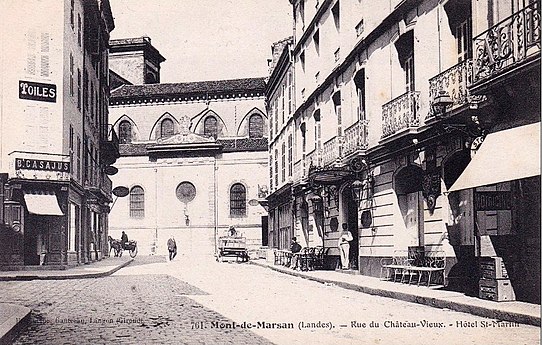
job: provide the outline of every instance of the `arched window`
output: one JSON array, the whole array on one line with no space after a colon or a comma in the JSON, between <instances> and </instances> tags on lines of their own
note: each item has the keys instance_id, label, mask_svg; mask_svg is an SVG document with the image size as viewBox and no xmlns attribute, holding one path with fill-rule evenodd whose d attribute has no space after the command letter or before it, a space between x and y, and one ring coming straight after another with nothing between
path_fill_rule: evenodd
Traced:
<instances>
[{"instance_id":1,"label":"arched window","mask_svg":"<svg viewBox=\"0 0 542 345\"><path fill-rule=\"evenodd\" d=\"M230 216L246 216L246 190L243 184L237 183L231 187L230 192Z\"/></svg>"},{"instance_id":2,"label":"arched window","mask_svg":"<svg viewBox=\"0 0 542 345\"><path fill-rule=\"evenodd\" d=\"M140 186L134 186L130 192L130 218L144 218L144 189Z\"/></svg>"},{"instance_id":3,"label":"arched window","mask_svg":"<svg viewBox=\"0 0 542 345\"><path fill-rule=\"evenodd\" d=\"M255 114L250 116L249 121L249 137L252 138L259 138L263 137L263 119L261 115Z\"/></svg>"},{"instance_id":4,"label":"arched window","mask_svg":"<svg viewBox=\"0 0 542 345\"><path fill-rule=\"evenodd\" d=\"M217 121L216 117L212 116L208 116L204 121L204 135L207 136L212 137L216 139L218 134Z\"/></svg>"},{"instance_id":5,"label":"arched window","mask_svg":"<svg viewBox=\"0 0 542 345\"><path fill-rule=\"evenodd\" d=\"M174 125L172 120L170 119L164 119L161 123L161 137L169 137L173 135L174 135Z\"/></svg>"},{"instance_id":6,"label":"arched window","mask_svg":"<svg viewBox=\"0 0 542 345\"><path fill-rule=\"evenodd\" d=\"M122 145L123 144L131 143L132 139L132 126L130 122L126 120L124 120L120 122L119 127L119 141Z\"/></svg>"}]
</instances>

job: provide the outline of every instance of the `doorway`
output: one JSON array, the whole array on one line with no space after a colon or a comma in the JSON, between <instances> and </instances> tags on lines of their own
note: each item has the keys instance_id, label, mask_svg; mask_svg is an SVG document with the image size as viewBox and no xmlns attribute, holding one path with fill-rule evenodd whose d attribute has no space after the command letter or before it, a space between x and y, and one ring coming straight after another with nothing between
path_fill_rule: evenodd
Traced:
<instances>
[{"instance_id":1,"label":"doorway","mask_svg":"<svg viewBox=\"0 0 542 345\"><path fill-rule=\"evenodd\" d=\"M403 231L398 233L398 244L402 247L423 247L424 243L423 210L422 181L424 173L420 167L411 165L400 170L394 177L395 189L398 201L398 205L400 210L404 225Z\"/></svg>"},{"instance_id":2,"label":"doorway","mask_svg":"<svg viewBox=\"0 0 542 345\"><path fill-rule=\"evenodd\" d=\"M28 214L25 221L24 238L24 265L40 265L40 254L47 252L48 247L49 221L48 217Z\"/></svg>"},{"instance_id":3,"label":"doorway","mask_svg":"<svg viewBox=\"0 0 542 345\"><path fill-rule=\"evenodd\" d=\"M358 213L358 207L356 202L353 197L352 191L349 187L345 187L342 192L342 207L344 214L343 218L343 222L347 222L348 229L352 234L353 239L350 243L349 259L350 263L350 268L354 270L358 270L359 266L358 262L359 254L359 236Z\"/></svg>"}]
</instances>

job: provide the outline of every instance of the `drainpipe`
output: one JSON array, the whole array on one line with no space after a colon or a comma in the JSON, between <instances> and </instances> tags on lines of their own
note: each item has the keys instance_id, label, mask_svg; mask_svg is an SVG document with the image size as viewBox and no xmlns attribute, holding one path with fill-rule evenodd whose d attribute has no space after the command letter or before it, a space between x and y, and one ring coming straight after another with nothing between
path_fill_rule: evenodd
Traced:
<instances>
[{"instance_id":1,"label":"drainpipe","mask_svg":"<svg viewBox=\"0 0 542 345\"><path fill-rule=\"evenodd\" d=\"M216 157L215 155L213 162L213 193L214 201L213 199L214 205L214 252L216 257L217 255L217 246L218 226L218 208L217 187L217 174L216 172L218 168L216 162Z\"/></svg>"},{"instance_id":2,"label":"drainpipe","mask_svg":"<svg viewBox=\"0 0 542 345\"><path fill-rule=\"evenodd\" d=\"M157 184L158 186L157 172L157 168L154 168L155 178L155 194L154 209L155 217L154 215L155 227L155 231L153 241L154 242L151 249L151 254L157 254L158 238L158 231L157 222L158 218L157 209L158 202L157 201L158 189Z\"/></svg>"}]
</instances>

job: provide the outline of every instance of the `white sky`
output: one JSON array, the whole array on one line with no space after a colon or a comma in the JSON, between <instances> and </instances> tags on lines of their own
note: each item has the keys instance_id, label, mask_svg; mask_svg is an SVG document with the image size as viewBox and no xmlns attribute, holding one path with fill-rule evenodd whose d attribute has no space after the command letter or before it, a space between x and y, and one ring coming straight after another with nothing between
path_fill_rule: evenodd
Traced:
<instances>
[{"instance_id":1,"label":"white sky","mask_svg":"<svg viewBox=\"0 0 542 345\"><path fill-rule=\"evenodd\" d=\"M268 72L267 67L267 59L271 57L271 43L292 35L291 6L288 0L110 0L116 28L111 33L111 39L145 36L149 36L153 44L166 59L161 68L161 82L175 82L228 79L266 76Z\"/></svg>"}]
</instances>

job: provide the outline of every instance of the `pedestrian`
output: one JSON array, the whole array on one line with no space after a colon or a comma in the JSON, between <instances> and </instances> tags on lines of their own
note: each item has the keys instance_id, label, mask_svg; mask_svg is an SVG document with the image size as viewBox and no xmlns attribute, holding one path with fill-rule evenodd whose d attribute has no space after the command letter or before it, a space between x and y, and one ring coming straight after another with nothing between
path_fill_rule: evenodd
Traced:
<instances>
[{"instance_id":1,"label":"pedestrian","mask_svg":"<svg viewBox=\"0 0 542 345\"><path fill-rule=\"evenodd\" d=\"M168 239L167 244L167 245L169 253L169 261L172 261L176 255L177 253L177 247L176 242L173 236L172 236Z\"/></svg>"},{"instance_id":2,"label":"pedestrian","mask_svg":"<svg viewBox=\"0 0 542 345\"><path fill-rule=\"evenodd\" d=\"M293 237L291 242L290 249L292 255L290 268L294 269L295 270L296 269L298 265L299 253L302 249L301 245L297 242L297 238Z\"/></svg>"},{"instance_id":3,"label":"pedestrian","mask_svg":"<svg viewBox=\"0 0 542 345\"><path fill-rule=\"evenodd\" d=\"M349 242L353 240L353 237L351 233L348 229L347 223L343 223L342 226L343 230L340 236L338 241L338 245L340 253L341 265L342 269L345 270L349 269L349 252L350 246Z\"/></svg>"}]
</instances>

